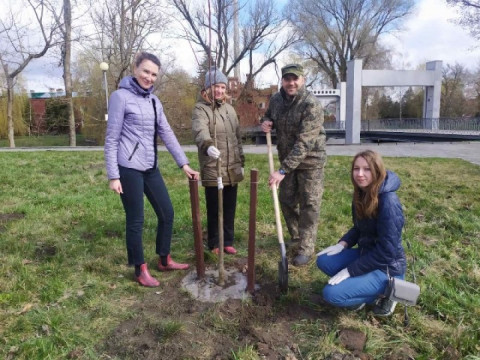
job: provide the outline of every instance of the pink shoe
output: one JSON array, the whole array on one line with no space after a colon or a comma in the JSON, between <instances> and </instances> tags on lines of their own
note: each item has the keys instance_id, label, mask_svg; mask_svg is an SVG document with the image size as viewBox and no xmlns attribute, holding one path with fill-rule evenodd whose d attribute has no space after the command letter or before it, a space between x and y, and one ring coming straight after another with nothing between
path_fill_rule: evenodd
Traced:
<instances>
[{"instance_id":1,"label":"pink shoe","mask_svg":"<svg viewBox=\"0 0 480 360\"><path fill-rule=\"evenodd\" d=\"M161 271L181 270L186 270L189 268L189 264L185 264L177 263L176 262L172 260L170 253L167 257L167 265L163 266L160 259L159 258L158 266L158 270Z\"/></svg>"},{"instance_id":2,"label":"pink shoe","mask_svg":"<svg viewBox=\"0 0 480 360\"><path fill-rule=\"evenodd\" d=\"M227 246L224 248L224 252L228 254L234 255L238 252L237 251L233 246Z\"/></svg>"},{"instance_id":3,"label":"pink shoe","mask_svg":"<svg viewBox=\"0 0 480 360\"><path fill-rule=\"evenodd\" d=\"M136 281L140 283L142 285L146 287L157 287L160 285L159 281L152 277L149 272L147 266L145 263L140 266L141 271L139 276L135 276Z\"/></svg>"},{"instance_id":4,"label":"pink shoe","mask_svg":"<svg viewBox=\"0 0 480 360\"><path fill-rule=\"evenodd\" d=\"M216 255L219 255L219 248L215 248L211 250L212 253Z\"/></svg>"}]
</instances>

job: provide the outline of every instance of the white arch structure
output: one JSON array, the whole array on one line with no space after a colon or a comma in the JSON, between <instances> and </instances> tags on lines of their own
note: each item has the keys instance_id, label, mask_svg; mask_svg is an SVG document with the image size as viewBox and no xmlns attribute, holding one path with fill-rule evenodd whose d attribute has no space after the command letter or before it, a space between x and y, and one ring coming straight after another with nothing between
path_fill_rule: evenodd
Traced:
<instances>
[{"instance_id":1,"label":"white arch structure","mask_svg":"<svg viewBox=\"0 0 480 360\"><path fill-rule=\"evenodd\" d=\"M431 126L433 130L438 129L438 121L440 113L440 101L442 77L442 61L432 61L426 63L426 70L419 71L413 70L363 70L362 59L356 59L347 62L346 110L345 144L360 144L361 116L361 91L363 86L372 87L411 86L425 86L425 91L423 117L428 119L432 119Z\"/></svg>"},{"instance_id":2,"label":"white arch structure","mask_svg":"<svg viewBox=\"0 0 480 360\"><path fill-rule=\"evenodd\" d=\"M339 89L328 89L312 90L312 93L318 98L329 100L336 100L336 129L345 129L346 107L346 84L347 83L343 82L339 84Z\"/></svg>"}]
</instances>

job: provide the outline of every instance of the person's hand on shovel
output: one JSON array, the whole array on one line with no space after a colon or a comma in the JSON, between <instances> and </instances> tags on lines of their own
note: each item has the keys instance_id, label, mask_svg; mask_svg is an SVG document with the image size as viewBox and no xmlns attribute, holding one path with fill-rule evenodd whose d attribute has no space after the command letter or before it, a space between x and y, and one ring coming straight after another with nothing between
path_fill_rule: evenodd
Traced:
<instances>
[{"instance_id":1,"label":"person's hand on shovel","mask_svg":"<svg viewBox=\"0 0 480 360\"><path fill-rule=\"evenodd\" d=\"M284 179L285 175L283 175L278 171L276 171L272 173L269 178L269 186L271 187L274 185L279 186L280 182Z\"/></svg>"},{"instance_id":2,"label":"person's hand on shovel","mask_svg":"<svg viewBox=\"0 0 480 360\"><path fill-rule=\"evenodd\" d=\"M262 131L264 131L266 133L271 132L271 130L273 126L273 122L268 120L266 120L262 122L261 127Z\"/></svg>"}]
</instances>

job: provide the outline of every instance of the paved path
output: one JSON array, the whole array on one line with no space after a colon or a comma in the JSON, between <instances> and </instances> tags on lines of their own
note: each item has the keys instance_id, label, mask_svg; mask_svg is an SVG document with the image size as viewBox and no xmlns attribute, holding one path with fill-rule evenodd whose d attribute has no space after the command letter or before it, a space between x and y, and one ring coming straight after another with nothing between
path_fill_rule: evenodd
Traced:
<instances>
[{"instance_id":1,"label":"paved path","mask_svg":"<svg viewBox=\"0 0 480 360\"><path fill-rule=\"evenodd\" d=\"M353 145L335 144L327 144L327 155L353 156L358 152L365 149L372 149L387 157L426 157L449 158L460 158L480 166L480 142L455 142L451 143L385 143L377 144L369 143ZM42 147L38 148L0 148L0 152L29 151L103 151L103 147ZM267 154L267 149L266 145L246 145L244 148L245 153L262 154ZM197 149L195 145L182 146L186 152L196 152ZM160 146L158 150L165 151L165 147Z\"/></svg>"}]
</instances>

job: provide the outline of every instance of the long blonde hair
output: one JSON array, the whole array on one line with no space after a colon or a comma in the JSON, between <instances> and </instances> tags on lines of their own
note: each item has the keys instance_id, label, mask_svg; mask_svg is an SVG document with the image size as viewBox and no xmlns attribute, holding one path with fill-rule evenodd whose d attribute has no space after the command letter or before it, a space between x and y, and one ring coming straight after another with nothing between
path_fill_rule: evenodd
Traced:
<instances>
[{"instance_id":1,"label":"long blonde hair","mask_svg":"<svg viewBox=\"0 0 480 360\"><path fill-rule=\"evenodd\" d=\"M386 177L386 170L382 158L377 152L370 150L366 150L356 154L352 162L351 169L351 180L354 187L353 202L357 218L361 219L366 218L373 218L377 216L378 210L378 193L381 186ZM355 182L353 173L355 161L361 156L367 163L369 165L372 176L372 182L367 188L361 189Z\"/></svg>"}]
</instances>

